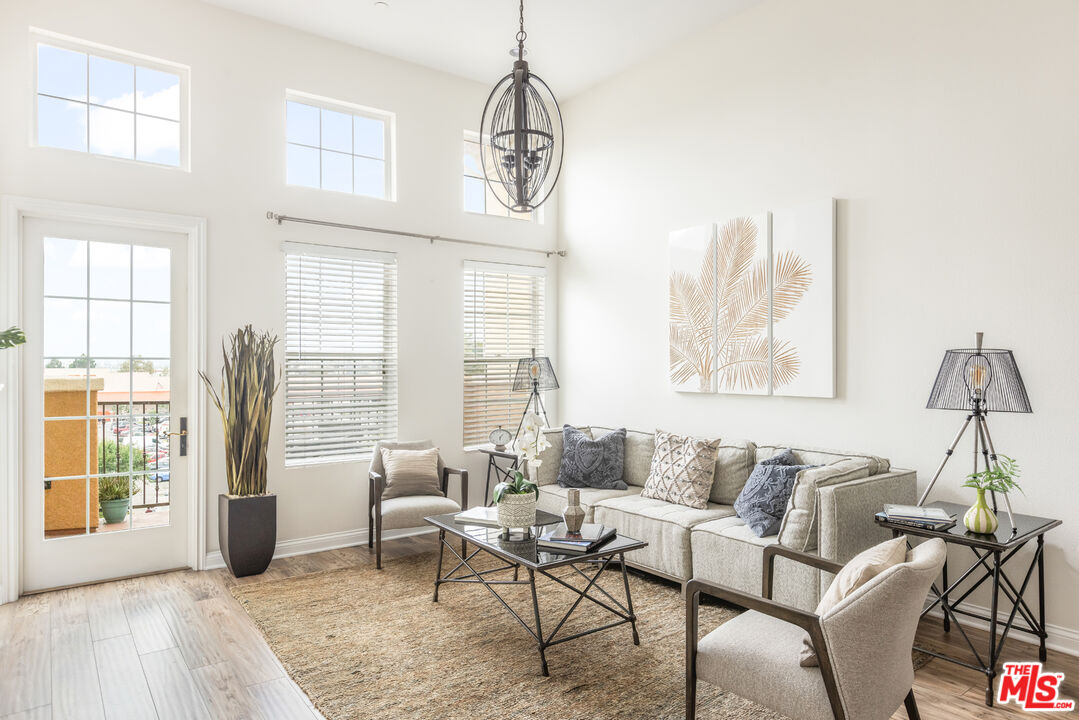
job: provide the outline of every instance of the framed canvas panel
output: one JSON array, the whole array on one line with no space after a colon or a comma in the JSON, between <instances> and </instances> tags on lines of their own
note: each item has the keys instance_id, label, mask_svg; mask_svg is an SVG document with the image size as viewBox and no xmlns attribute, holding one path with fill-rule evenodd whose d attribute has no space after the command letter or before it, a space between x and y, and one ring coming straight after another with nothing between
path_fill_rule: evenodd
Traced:
<instances>
[{"instance_id":1,"label":"framed canvas panel","mask_svg":"<svg viewBox=\"0 0 1079 720\"><path fill-rule=\"evenodd\" d=\"M669 271L669 327L670 381L675 391L708 393L715 392L714 375L716 312L714 287L715 273L715 226L710 224L672 232L669 241L670 264Z\"/></svg>"},{"instance_id":2,"label":"framed canvas panel","mask_svg":"<svg viewBox=\"0 0 1079 720\"><path fill-rule=\"evenodd\" d=\"M771 357L769 260L770 246L770 214L763 213L755 215L741 215L716 223L715 294L716 298L715 385L718 393L767 395L770 390L770 361Z\"/></svg>"},{"instance_id":3,"label":"framed canvas panel","mask_svg":"<svg viewBox=\"0 0 1079 720\"><path fill-rule=\"evenodd\" d=\"M773 394L783 396L835 398L835 201L829 198L774 212L772 231L772 281L773 291L772 314L772 372Z\"/></svg>"}]
</instances>

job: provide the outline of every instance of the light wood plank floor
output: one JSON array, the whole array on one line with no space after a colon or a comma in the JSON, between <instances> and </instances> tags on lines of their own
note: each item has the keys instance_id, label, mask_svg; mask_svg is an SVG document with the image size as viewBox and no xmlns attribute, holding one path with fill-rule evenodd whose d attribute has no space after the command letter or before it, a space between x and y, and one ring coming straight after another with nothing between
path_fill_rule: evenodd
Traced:
<instances>
[{"instance_id":1,"label":"light wood plank floor","mask_svg":"<svg viewBox=\"0 0 1079 720\"><path fill-rule=\"evenodd\" d=\"M0 607L0 720L61 720L67 718L139 719L196 718L271 720L314 720L321 717L301 690L289 678L244 611L227 591L232 584L281 578L375 561L365 546L275 560L265 575L237 580L225 571L177 572L31 596ZM1012 705L990 709L984 705L984 675L936 659L916 675L915 691L924 720L989 720L1031 716ZM1048 668L1067 675L1065 696L1079 699L1079 659L1050 651ZM945 636L938 621L926 621L919 632L919 644L955 652L963 644L956 632ZM430 535L391 541L384 545L384 561L433 549L436 541ZM1037 660L1036 647L1009 640L1007 658ZM987 635L973 630L972 636L983 641ZM907 719L900 709L893 718Z\"/></svg>"}]
</instances>

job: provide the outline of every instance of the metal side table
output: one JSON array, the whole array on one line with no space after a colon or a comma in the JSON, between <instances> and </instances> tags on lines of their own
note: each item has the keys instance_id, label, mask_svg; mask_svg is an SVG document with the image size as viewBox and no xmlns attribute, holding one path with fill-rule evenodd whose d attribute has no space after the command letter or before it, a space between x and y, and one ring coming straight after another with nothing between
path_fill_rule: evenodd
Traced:
<instances>
[{"instance_id":1,"label":"metal side table","mask_svg":"<svg viewBox=\"0 0 1079 720\"><path fill-rule=\"evenodd\" d=\"M878 514L876 523L893 531L893 538L902 535L941 539L951 545L967 546L975 557L972 564L950 583L948 561L943 568L941 585L934 583L931 589L933 600L923 612L922 616L939 607L943 613L943 629L949 633L953 625L960 633L976 659L975 664L920 647L916 649L938 658L984 673L987 677L986 705L992 707L994 699L993 686L1001 661L1004 644L1012 630L1038 637L1040 662L1046 661L1046 644L1044 586L1044 534L1063 523L1059 520L1016 514L1014 532L1006 513L998 515L999 527L994 534L980 534L969 532L961 522L968 506L946 502L935 502L928 505L941 508L960 519L957 524L945 530L926 530L890 522ZM987 622L990 628L988 654L983 656L959 622L959 615ZM1004 567L1030 542L1036 542L1034 554L1024 571L1021 565L1022 580L1018 587L1006 573ZM991 580L991 608L988 616L964 606L965 600L987 580ZM1037 577L1038 605L1036 614L1024 596L1036 571ZM959 585L972 578L973 583L959 594ZM1008 612L1006 622L998 621L1000 611ZM1007 602L999 602L1002 592Z\"/></svg>"},{"instance_id":2,"label":"metal side table","mask_svg":"<svg viewBox=\"0 0 1079 720\"><path fill-rule=\"evenodd\" d=\"M493 479L495 485L503 481L513 481L513 472L518 469L519 458L516 453L509 449L499 450L490 445L475 448L488 456L487 474L483 501L486 506L493 503L490 493ZM499 465L499 460L508 461L508 464Z\"/></svg>"}]
</instances>

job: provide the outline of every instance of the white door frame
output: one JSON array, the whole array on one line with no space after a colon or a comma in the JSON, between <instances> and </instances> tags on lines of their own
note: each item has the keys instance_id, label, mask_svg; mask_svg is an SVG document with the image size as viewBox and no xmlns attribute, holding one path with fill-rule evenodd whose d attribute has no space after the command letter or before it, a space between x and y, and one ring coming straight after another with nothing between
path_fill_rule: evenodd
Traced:
<instances>
[{"instance_id":1,"label":"white door frame","mask_svg":"<svg viewBox=\"0 0 1079 720\"><path fill-rule=\"evenodd\" d=\"M182 234L187 237L188 315L189 321L188 358L191 369L205 368L206 222L204 218L14 196L1 196L0 201L0 329L22 324L22 240L23 220L29 218L98 224ZM17 348L0 351L0 407L0 604L17 600L22 588L22 436L20 418L22 374L21 352ZM206 529L205 475L206 461L204 420L207 406L201 383L192 378L188 383L189 435L193 450L188 509L187 558L191 569L202 569L205 561Z\"/></svg>"}]
</instances>

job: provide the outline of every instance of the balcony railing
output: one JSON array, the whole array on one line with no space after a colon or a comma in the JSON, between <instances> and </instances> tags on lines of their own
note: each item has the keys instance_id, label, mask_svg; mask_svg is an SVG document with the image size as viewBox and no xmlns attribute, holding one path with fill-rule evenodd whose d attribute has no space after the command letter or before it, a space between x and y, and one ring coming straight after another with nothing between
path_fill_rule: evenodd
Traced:
<instances>
[{"instance_id":1,"label":"balcony railing","mask_svg":"<svg viewBox=\"0 0 1079 720\"><path fill-rule=\"evenodd\" d=\"M97 415L105 419L98 422L100 430L98 441L98 473L124 473L130 469L141 478L141 490L132 495L132 508L153 508L169 505L169 440L170 402L138 401L132 403L124 402L99 402Z\"/></svg>"}]
</instances>

